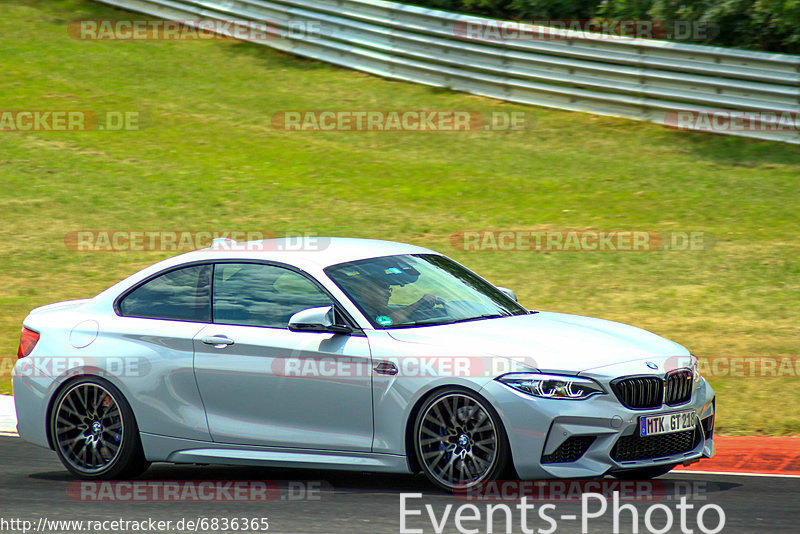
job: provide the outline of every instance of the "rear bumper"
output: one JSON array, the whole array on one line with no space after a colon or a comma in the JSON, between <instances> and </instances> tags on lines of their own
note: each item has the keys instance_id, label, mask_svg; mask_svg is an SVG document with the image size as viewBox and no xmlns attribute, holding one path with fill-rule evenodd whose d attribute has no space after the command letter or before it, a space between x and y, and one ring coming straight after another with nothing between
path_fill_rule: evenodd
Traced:
<instances>
[{"instance_id":1,"label":"rear bumper","mask_svg":"<svg viewBox=\"0 0 800 534\"><path fill-rule=\"evenodd\" d=\"M714 405L714 392L704 379L694 389L690 402L679 406L648 410L632 410L624 407L613 394L600 395L583 401L556 400L535 398L513 390L494 380L480 391L497 407L506 430L517 474L524 479L595 477L614 471L663 465L689 463L714 455L713 427ZM686 436L667 435L638 439L639 416L676 412L692 409L701 423Z\"/></svg>"},{"instance_id":2,"label":"rear bumper","mask_svg":"<svg viewBox=\"0 0 800 534\"><path fill-rule=\"evenodd\" d=\"M27 374L20 375L17 370L20 364L19 361L12 372L12 382L15 401L15 407L17 419L17 430L21 438L40 447L50 448L47 437L46 428L48 402L53 384L53 379L49 377L34 377Z\"/></svg>"}]
</instances>

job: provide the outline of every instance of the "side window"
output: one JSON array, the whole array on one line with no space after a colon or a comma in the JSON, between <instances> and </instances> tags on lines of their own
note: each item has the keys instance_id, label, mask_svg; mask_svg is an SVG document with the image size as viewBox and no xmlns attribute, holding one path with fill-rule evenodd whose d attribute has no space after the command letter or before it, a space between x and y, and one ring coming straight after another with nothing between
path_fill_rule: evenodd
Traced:
<instances>
[{"instance_id":1,"label":"side window","mask_svg":"<svg viewBox=\"0 0 800 534\"><path fill-rule=\"evenodd\" d=\"M308 308L332 305L330 298L308 279L293 271L281 267L259 264L220 263L214 267L213 316L215 323L281 328L287 328L290 317L295 313Z\"/></svg>"},{"instance_id":2,"label":"side window","mask_svg":"<svg viewBox=\"0 0 800 534\"><path fill-rule=\"evenodd\" d=\"M199 322L210 322L211 301L210 296L210 285L211 265L198 265L170 271L147 282L128 294L119 304L121 314L125 316Z\"/></svg>"}]
</instances>

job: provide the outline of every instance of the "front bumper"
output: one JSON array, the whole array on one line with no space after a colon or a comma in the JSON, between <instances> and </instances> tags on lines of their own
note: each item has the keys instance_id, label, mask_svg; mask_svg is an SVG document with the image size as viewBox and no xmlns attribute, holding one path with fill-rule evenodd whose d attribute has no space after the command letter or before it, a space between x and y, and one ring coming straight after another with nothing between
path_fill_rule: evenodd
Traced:
<instances>
[{"instance_id":1,"label":"front bumper","mask_svg":"<svg viewBox=\"0 0 800 534\"><path fill-rule=\"evenodd\" d=\"M695 387L690 402L677 406L648 410L634 410L624 407L612 392L580 401L541 399L518 392L496 381L488 383L480 392L497 408L506 430L516 471L522 479L597 477L613 471L672 464L691 463L714 455L713 422L715 411L713 390L704 379ZM676 444L673 439L660 439L667 447L654 447L651 440L644 449L657 452L640 454L620 454L625 444L628 451L635 450L638 442L635 437L627 439L614 450L621 437L638 436L639 416L669 413L692 409L697 414L698 426L684 444ZM565 451L577 454L585 447L585 451L573 460ZM632 456L642 459L625 459ZM560 447L571 438L565 447Z\"/></svg>"}]
</instances>

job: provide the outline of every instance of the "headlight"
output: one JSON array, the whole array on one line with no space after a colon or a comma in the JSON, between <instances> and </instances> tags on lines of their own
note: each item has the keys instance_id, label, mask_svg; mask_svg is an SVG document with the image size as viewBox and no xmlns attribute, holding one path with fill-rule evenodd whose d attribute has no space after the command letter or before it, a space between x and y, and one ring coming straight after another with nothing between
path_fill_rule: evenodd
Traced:
<instances>
[{"instance_id":1,"label":"headlight","mask_svg":"<svg viewBox=\"0 0 800 534\"><path fill-rule=\"evenodd\" d=\"M586 399L596 394L605 393L600 385L591 379L571 376L551 375L535 373L510 373L495 379L508 386L533 396L543 398L578 400Z\"/></svg>"}]
</instances>

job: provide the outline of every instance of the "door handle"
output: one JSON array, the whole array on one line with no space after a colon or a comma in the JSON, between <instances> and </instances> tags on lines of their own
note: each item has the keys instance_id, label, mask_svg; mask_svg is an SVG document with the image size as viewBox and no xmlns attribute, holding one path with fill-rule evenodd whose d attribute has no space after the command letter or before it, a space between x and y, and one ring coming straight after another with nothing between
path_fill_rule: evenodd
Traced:
<instances>
[{"instance_id":1,"label":"door handle","mask_svg":"<svg viewBox=\"0 0 800 534\"><path fill-rule=\"evenodd\" d=\"M201 340L204 344L211 345L219 349L234 344L234 341L226 336L222 335L213 335L204 337Z\"/></svg>"},{"instance_id":2,"label":"door handle","mask_svg":"<svg viewBox=\"0 0 800 534\"><path fill-rule=\"evenodd\" d=\"M398 369L393 362L386 361L381 361L375 368L374 366L374 371L379 374L386 375L394 376L398 373Z\"/></svg>"}]
</instances>

